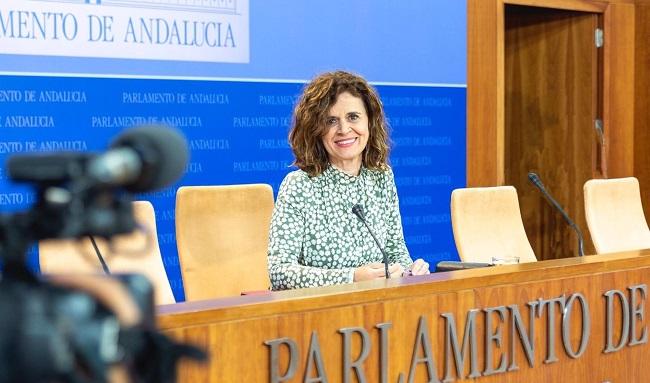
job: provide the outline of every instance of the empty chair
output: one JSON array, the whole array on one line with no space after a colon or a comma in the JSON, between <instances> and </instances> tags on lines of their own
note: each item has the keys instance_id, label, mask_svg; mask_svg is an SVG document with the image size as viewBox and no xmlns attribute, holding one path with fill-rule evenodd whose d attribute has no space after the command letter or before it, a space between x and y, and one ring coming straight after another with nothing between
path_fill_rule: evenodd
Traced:
<instances>
[{"instance_id":1,"label":"empty chair","mask_svg":"<svg viewBox=\"0 0 650 383\"><path fill-rule=\"evenodd\" d=\"M637 179L633 177L614 179L595 179L587 181L584 186L584 194L586 219L593 243L598 254L650 248L650 232L645 218L641 201L639 184Z\"/></svg>"},{"instance_id":2,"label":"empty chair","mask_svg":"<svg viewBox=\"0 0 650 383\"><path fill-rule=\"evenodd\" d=\"M266 184L249 184L245 185L213 186L186 186L178 189L176 199L176 233L179 258L183 280L186 300L191 301L221 297L239 295L244 292L268 290L270 285L267 268L268 229L274 204L272 188Z\"/></svg>"},{"instance_id":3,"label":"empty chair","mask_svg":"<svg viewBox=\"0 0 650 383\"><path fill-rule=\"evenodd\" d=\"M158 243L154 210L152 204L147 201L135 201L133 205L135 220L145 229L129 234L116 236L110 245L103 239L95 238L99 249L111 273L137 273L145 275L152 282L155 292L155 304L174 304L175 300L163 264ZM46 273L103 273L102 267L89 238L85 237L78 240L47 240L39 242L39 257L41 272Z\"/></svg>"},{"instance_id":4,"label":"empty chair","mask_svg":"<svg viewBox=\"0 0 650 383\"><path fill-rule=\"evenodd\" d=\"M526 235L521 216L516 188L509 186L500 186L498 187L466 188L453 190L451 197L451 213L453 233L457 249L461 260L467 262L479 262L492 263L492 257L505 258L519 257L519 262L533 262L537 260Z\"/></svg>"}]
</instances>

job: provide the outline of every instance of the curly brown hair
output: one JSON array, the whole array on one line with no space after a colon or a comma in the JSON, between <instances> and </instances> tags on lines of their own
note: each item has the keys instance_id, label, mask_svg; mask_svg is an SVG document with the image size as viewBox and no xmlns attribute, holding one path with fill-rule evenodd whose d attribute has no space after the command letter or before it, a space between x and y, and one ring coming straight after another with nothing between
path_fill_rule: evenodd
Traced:
<instances>
[{"instance_id":1,"label":"curly brown hair","mask_svg":"<svg viewBox=\"0 0 650 383\"><path fill-rule=\"evenodd\" d=\"M386 170L388 163L389 146L388 131L388 125L385 118L382 103L376 91L366 80L359 76L345 71L336 71L321 74L307 84L294 110L292 127L289 133L289 142L295 157L293 164L311 176L316 176L320 174L327 168L329 163L328 154L322 142L322 138L328 129L325 123L328 111L336 102L337 97L342 93L347 92L354 96L362 99L368 115L369 135L368 142L362 156L362 163L364 167L376 170Z\"/></svg>"}]
</instances>

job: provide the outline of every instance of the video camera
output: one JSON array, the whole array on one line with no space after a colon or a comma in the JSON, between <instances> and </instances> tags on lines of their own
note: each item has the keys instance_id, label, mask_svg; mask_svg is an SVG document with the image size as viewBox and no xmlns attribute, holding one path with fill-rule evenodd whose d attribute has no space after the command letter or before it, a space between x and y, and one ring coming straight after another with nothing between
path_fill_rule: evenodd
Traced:
<instances>
[{"instance_id":1,"label":"video camera","mask_svg":"<svg viewBox=\"0 0 650 383\"><path fill-rule=\"evenodd\" d=\"M49 280L42 280L31 273L26 266L25 253L31 243L45 239L97 236L109 239L118 234L129 233L136 227L133 215L131 193L153 190L169 185L181 176L189 159L185 139L175 130L158 126L144 126L128 130L114 141L109 150L101 154L63 153L13 156L7 163L8 176L16 181L35 184L36 202L28 211L0 216L0 258L4 269L0 283L0 383L19 382L174 382L177 360L185 356L197 359L205 359L205 353L193 347L175 343L154 329L153 289L145 277L133 275L108 278L81 276L53 277Z\"/></svg>"}]
</instances>

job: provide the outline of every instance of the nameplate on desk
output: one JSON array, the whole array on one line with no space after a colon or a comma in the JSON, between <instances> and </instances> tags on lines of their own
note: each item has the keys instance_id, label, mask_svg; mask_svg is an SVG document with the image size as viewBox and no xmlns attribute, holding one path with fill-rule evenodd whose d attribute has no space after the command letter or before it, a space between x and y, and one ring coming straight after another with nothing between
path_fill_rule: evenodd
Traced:
<instances>
[{"instance_id":1,"label":"nameplate on desk","mask_svg":"<svg viewBox=\"0 0 650 383\"><path fill-rule=\"evenodd\" d=\"M431 326L431 318L420 314L415 333L407 337L412 352L408 369L397 374L397 382L414 382L417 369L425 368L430 382L448 381L501 374L519 370L519 363L526 363L531 369L560 361L558 355L563 352L570 359L578 359L591 347L596 347L604 354L615 353L627 347L648 343L647 327L644 322L647 284L635 284L622 289L611 289L603 292L597 300L588 300L583 293L576 292L551 298L542 297L523 303L471 309L466 311L464 320L449 312L441 313L438 326ZM350 377L355 375L358 382L367 382L364 363L374 352L379 364L379 383L389 382L390 355L395 343L400 347L404 346L404 338L397 342L391 338L391 328L413 327L413 324L393 322L376 323L372 328L354 326L338 328L338 334L321 334L311 330L308 348L301 351L298 340L287 336L264 340L264 344L268 349L268 382L278 383L292 380L298 371L304 371L305 382L327 382L333 375L330 370L342 371L345 382L352 381ZM326 368L324 351L321 345L323 338L336 336L343 351L339 366ZM604 330L604 337L591 338L592 320L597 320ZM541 329L545 342L535 342L536 329ZM444 345L442 355L434 353L435 345ZM442 361L443 371L438 371L438 360ZM324 339L328 345L333 343L333 339ZM517 350L524 356L517 357Z\"/></svg>"},{"instance_id":2,"label":"nameplate on desk","mask_svg":"<svg viewBox=\"0 0 650 383\"><path fill-rule=\"evenodd\" d=\"M400 279L271 293L266 296L254 296L170 305L159 310L159 327L175 339L196 344L210 352L209 365L199 367L183 364L179 369L179 382L355 382L378 383L449 382L455 381L544 383L569 380L583 382L650 382L650 371L646 367L650 354L648 338L647 297L650 284L650 250L546 261L506 267L483 268L454 273L441 273Z\"/></svg>"}]
</instances>

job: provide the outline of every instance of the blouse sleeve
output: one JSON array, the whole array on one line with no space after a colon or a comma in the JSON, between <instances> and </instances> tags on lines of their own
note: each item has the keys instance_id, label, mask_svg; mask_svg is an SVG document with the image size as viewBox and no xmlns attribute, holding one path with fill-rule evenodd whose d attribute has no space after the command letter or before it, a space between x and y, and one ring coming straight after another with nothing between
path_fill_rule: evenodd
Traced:
<instances>
[{"instance_id":1,"label":"blouse sleeve","mask_svg":"<svg viewBox=\"0 0 650 383\"><path fill-rule=\"evenodd\" d=\"M297 185L301 180L290 174L283 182L278 193L271 221L269 234L268 261L268 268L272 289L277 290L312 287L353 282L354 268L329 269L302 265L300 261L304 244L306 227L305 214L302 206L308 202L297 193Z\"/></svg>"},{"instance_id":2,"label":"blouse sleeve","mask_svg":"<svg viewBox=\"0 0 650 383\"><path fill-rule=\"evenodd\" d=\"M393 173L391 169L386 172L387 182L386 188L388 195L388 213L386 249L384 250L388 253L390 263L400 263L406 270L410 267L413 261L406 246L403 231L399 206L399 201Z\"/></svg>"}]
</instances>

